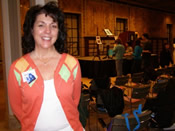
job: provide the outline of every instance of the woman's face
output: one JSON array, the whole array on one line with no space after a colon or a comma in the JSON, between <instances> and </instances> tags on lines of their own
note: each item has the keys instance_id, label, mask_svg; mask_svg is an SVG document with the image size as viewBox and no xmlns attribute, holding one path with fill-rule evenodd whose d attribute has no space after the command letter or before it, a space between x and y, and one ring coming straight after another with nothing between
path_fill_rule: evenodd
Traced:
<instances>
[{"instance_id":1,"label":"woman's face","mask_svg":"<svg viewBox=\"0 0 175 131\"><path fill-rule=\"evenodd\" d=\"M35 43L35 48L42 48L46 49L52 47L53 47L53 46L57 39L58 35L58 23L53 21L53 20L50 16L43 14L39 14L36 18L36 20L34 24L32 32Z\"/></svg>"}]
</instances>

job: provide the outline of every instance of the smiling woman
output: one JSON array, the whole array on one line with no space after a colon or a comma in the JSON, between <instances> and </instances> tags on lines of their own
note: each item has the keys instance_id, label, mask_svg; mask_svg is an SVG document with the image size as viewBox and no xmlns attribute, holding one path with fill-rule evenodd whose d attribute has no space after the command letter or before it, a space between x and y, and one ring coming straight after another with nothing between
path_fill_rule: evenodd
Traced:
<instances>
[{"instance_id":1,"label":"smiling woman","mask_svg":"<svg viewBox=\"0 0 175 131\"><path fill-rule=\"evenodd\" d=\"M12 110L20 122L21 123L22 131L30 130L39 131L48 131L52 130L67 131L83 131L83 128L80 122L79 117L78 106L80 97L81 89L81 75L80 66L78 60L72 56L64 53L64 42L66 35L64 25L64 18L63 13L60 9L55 2L50 2L43 6L37 5L30 8L26 15L23 27L24 35L22 41L24 51L25 55L13 62L10 68L8 82L8 93L11 106Z\"/></svg>"}]
</instances>

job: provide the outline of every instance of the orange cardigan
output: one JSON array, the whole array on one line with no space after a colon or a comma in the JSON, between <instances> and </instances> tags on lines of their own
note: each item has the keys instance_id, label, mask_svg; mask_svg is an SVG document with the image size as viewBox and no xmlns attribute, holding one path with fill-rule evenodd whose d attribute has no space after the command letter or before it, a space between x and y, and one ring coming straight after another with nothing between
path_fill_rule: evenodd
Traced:
<instances>
[{"instance_id":1,"label":"orange cardigan","mask_svg":"<svg viewBox=\"0 0 175 131\"><path fill-rule=\"evenodd\" d=\"M21 123L22 131L33 131L38 117L43 99L44 85L43 79L38 69L32 60L29 54L26 54L26 55L18 59L14 62L12 64L10 68L8 79L8 94L12 110ZM83 131L83 128L79 120L79 113L77 108L79 103L80 96L81 90L81 73L80 66L78 60L71 56L67 54L62 54L62 56L58 64L54 74L54 82L56 90L57 95L60 101L64 111L67 119L71 126L74 131ZM31 70L35 71L36 75L35 76L36 79L31 82L31 83L24 80L24 78L22 74L25 72L31 71Z\"/></svg>"}]
</instances>

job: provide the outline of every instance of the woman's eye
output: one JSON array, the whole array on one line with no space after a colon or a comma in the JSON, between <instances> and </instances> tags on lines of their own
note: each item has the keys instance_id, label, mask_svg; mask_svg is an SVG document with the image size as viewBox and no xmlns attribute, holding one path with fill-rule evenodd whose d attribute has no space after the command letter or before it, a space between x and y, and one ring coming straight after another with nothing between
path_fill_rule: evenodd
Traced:
<instances>
[{"instance_id":1,"label":"woman's eye","mask_svg":"<svg viewBox=\"0 0 175 131\"><path fill-rule=\"evenodd\" d=\"M52 28L57 28L57 25L52 25Z\"/></svg>"},{"instance_id":2,"label":"woman's eye","mask_svg":"<svg viewBox=\"0 0 175 131\"><path fill-rule=\"evenodd\" d=\"M38 27L43 27L43 25L39 24Z\"/></svg>"}]
</instances>

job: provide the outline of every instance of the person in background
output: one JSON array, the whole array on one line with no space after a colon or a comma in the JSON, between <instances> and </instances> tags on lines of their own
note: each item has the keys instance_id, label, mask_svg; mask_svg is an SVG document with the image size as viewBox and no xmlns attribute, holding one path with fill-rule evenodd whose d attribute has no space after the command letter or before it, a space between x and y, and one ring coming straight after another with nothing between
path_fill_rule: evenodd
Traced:
<instances>
[{"instance_id":1,"label":"person in background","mask_svg":"<svg viewBox=\"0 0 175 131\"><path fill-rule=\"evenodd\" d=\"M133 61L133 54L132 56L133 52L133 49L131 45L131 42L126 42L125 45L126 51L125 49L125 54L124 55L125 59L123 63L123 69L124 67L123 72L124 75L129 74L131 73L131 69Z\"/></svg>"},{"instance_id":2,"label":"person in background","mask_svg":"<svg viewBox=\"0 0 175 131\"><path fill-rule=\"evenodd\" d=\"M125 43L126 51L125 49L125 54L129 55L128 56L132 58L133 49L131 45L131 42L127 42ZM129 54L127 54L127 53L128 53Z\"/></svg>"},{"instance_id":3,"label":"person in background","mask_svg":"<svg viewBox=\"0 0 175 131\"><path fill-rule=\"evenodd\" d=\"M77 59L70 55L64 53L64 43L66 36L64 24L64 16L56 2L50 2L43 6L38 5L31 7L28 11L26 15L25 20L23 27L24 35L22 41L24 56L14 61L11 66L9 71L8 82L8 94L10 102L11 107L14 114L20 122L21 124L22 131L80 131L84 130L79 120L79 116L78 107L80 97L81 89L81 72L79 63Z\"/></svg>"},{"instance_id":4,"label":"person in background","mask_svg":"<svg viewBox=\"0 0 175 131\"><path fill-rule=\"evenodd\" d=\"M103 57L103 59L110 58L109 54L110 48L110 41L108 39L105 44L106 44L106 55L107 56ZM106 37L109 38L109 36Z\"/></svg>"},{"instance_id":5,"label":"person in background","mask_svg":"<svg viewBox=\"0 0 175 131\"><path fill-rule=\"evenodd\" d=\"M156 75L152 62L151 58L152 48L152 44L150 40L149 39L149 35L146 33L145 32L142 36L141 43L143 48L142 53L142 70L144 73L144 78L143 82L145 83L149 83L151 79L152 80L155 80L157 76Z\"/></svg>"},{"instance_id":6,"label":"person in background","mask_svg":"<svg viewBox=\"0 0 175 131\"><path fill-rule=\"evenodd\" d=\"M137 39L135 43L134 53L133 54L134 58L132 59L134 59L132 67L132 73L136 73L141 72L141 67L142 55L141 57L142 51L141 43L140 39Z\"/></svg>"},{"instance_id":7,"label":"person in background","mask_svg":"<svg viewBox=\"0 0 175 131\"><path fill-rule=\"evenodd\" d=\"M169 48L171 46L167 43L165 43L163 49L160 53L160 65L163 69L165 67L166 68L171 64L169 63L173 64L173 62Z\"/></svg>"},{"instance_id":8,"label":"person in background","mask_svg":"<svg viewBox=\"0 0 175 131\"><path fill-rule=\"evenodd\" d=\"M122 76L123 75L123 71L121 70L123 70L122 65L123 67L123 58L125 51L125 47L121 44L121 40L120 39L116 39L118 40L115 40L115 44L113 50L114 54L115 52L116 66L117 76Z\"/></svg>"},{"instance_id":9,"label":"person in background","mask_svg":"<svg viewBox=\"0 0 175 131\"><path fill-rule=\"evenodd\" d=\"M151 41L149 39L149 35L146 33L145 32L142 36L141 43L143 47L142 54L142 69L145 70L145 68L149 67L147 66L152 66L151 58L152 46Z\"/></svg>"}]
</instances>

